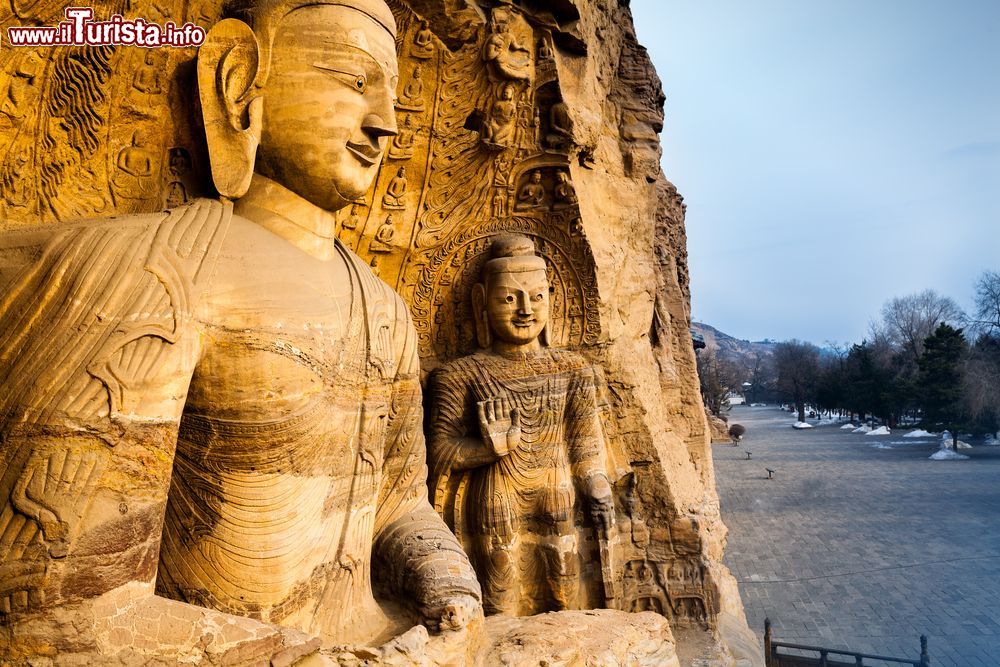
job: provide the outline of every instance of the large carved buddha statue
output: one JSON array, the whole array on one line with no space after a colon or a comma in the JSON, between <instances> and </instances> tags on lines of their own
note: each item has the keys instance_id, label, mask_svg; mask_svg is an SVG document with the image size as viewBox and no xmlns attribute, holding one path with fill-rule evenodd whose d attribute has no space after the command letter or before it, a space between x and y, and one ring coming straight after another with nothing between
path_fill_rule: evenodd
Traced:
<instances>
[{"instance_id":1,"label":"large carved buddha statue","mask_svg":"<svg viewBox=\"0 0 1000 667\"><path fill-rule=\"evenodd\" d=\"M119 615L143 605L156 593L193 605L299 629L331 644L378 643L421 621L433 630L460 630L480 613L479 584L458 542L428 502L415 334L404 302L334 237L336 212L367 191L396 126L392 102L397 80L393 17L382 0L248 0L211 30L199 54L198 81L212 175L221 200L202 199L165 213L68 224L3 235L0 259L0 613L15 627L45 629L56 645L100 653L103 604ZM40 650L29 637L0 647L16 659ZM373 579L388 593L376 601Z\"/></svg>"}]
</instances>

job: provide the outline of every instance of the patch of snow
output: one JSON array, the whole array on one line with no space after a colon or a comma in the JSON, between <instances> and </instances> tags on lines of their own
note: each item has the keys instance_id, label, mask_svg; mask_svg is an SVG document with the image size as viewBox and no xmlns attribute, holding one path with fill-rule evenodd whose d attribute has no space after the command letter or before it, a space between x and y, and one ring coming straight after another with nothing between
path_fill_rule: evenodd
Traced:
<instances>
[{"instance_id":1,"label":"patch of snow","mask_svg":"<svg viewBox=\"0 0 1000 667\"><path fill-rule=\"evenodd\" d=\"M841 430L852 430L856 428L856 427L853 423L849 422L841 426Z\"/></svg>"},{"instance_id":2,"label":"patch of snow","mask_svg":"<svg viewBox=\"0 0 1000 667\"><path fill-rule=\"evenodd\" d=\"M907 438L917 438L934 437L935 434L922 429L917 429L903 435L902 437Z\"/></svg>"},{"instance_id":3,"label":"patch of snow","mask_svg":"<svg viewBox=\"0 0 1000 667\"><path fill-rule=\"evenodd\" d=\"M941 449L952 448L953 444L953 435L947 430L942 433L941 440ZM957 445L957 449L972 449L971 445L961 440L958 440Z\"/></svg>"},{"instance_id":4,"label":"patch of snow","mask_svg":"<svg viewBox=\"0 0 1000 667\"><path fill-rule=\"evenodd\" d=\"M851 432L857 434L861 433L866 434L872 430L868 425L862 425L855 429Z\"/></svg>"},{"instance_id":5,"label":"patch of snow","mask_svg":"<svg viewBox=\"0 0 1000 667\"><path fill-rule=\"evenodd\" d=\"M798 421L793 424L793 428L798 429L812 429L813 425L806 423L808 422L802 422Z\"/></svg>"},{"instance_id":6,"label":"patch of snow","mask_svg":"<svg viewBox=\"0 0 1000 667\"><path fill-rule=\"evenodd\" d=\"M876 442L870 445L871 447L879 449L893 449L892 443L887 443L889 444Z\"/></svg>"},{"instance_id":7,"label":"patch of snow","mask_svg":"<svg viewBox=\"0 0 1000 667\"><path fill-rule=\"evenodd\" d=\"M890 435L890 429L884 425L880 427L870 431L865 434L869 436L886 435Z\"/></svg>"},{"instance_id":8,"label":"patch of snow","mask_svg":"<svg viewBox=\"0 0 1000 667\"><path fill-rule=\"evenodd\" d=\"M955 452L951 450L941 449L930 456L929 459L938 461L947 460L968 460L969 457Z\"/></svg>"},{"instance_id":9,"label":"patch of snow","mask_svg":"<svg viewBox=\"0 0 1000 667\"><path fill-rule=\"evenodd\" d=\"M1000 433L994 435L988 435L984 441L984 445L989 446L1000 446Z\"/></svg>"}]
</instances>

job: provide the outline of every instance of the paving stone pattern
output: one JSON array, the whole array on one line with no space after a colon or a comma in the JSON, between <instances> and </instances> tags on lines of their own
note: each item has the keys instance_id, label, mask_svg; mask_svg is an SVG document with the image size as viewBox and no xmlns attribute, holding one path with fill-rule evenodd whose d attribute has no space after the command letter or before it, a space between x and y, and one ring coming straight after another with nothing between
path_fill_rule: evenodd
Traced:
<instances>
[{"instance_id":1,"label":"paving stone pattern","mask_svg":"<svg viewBox=\"0 0 1000 667\"><path fill-rule=\"evenodd\" d=\"M770 617L778 640L915 659L919 657L919 635L927 634L933 667L1000 667L1000 447L975 446L968 461L932 461L926 458L938 448L936 439L903 440L904 428L885 436L865 436L825 425L809 430L793 430L794 415L774 408L739 407L732 409L729 422L745 424L748 432L741 446L713 444L717 484L729 537L726 561L739 582L750 625L761 636L765 617ZM770 481L765 468L776 470Z\"/></svg>"}]
</instances>

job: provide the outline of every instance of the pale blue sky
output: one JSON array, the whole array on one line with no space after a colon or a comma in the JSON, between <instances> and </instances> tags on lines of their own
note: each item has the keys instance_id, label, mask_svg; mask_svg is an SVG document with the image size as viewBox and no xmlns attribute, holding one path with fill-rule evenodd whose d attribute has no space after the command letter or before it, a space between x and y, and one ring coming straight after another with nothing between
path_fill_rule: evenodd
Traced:
<instances>
[{"instance_id":1,"label":"pale blue sky","mask_svg":"<svg viewBox=\"0 0 1000 667\"><path fill-rule=\"evenodd\" d=\"M739 338L807 339L817 343L859 341L886 299L932 288L969 308L975 279L983 270L1000 268L1000 0L635 0L631 2L640 41L648 48L666 91L663 169L686 198L694 317Z\"/></svg>"}]
</instances>

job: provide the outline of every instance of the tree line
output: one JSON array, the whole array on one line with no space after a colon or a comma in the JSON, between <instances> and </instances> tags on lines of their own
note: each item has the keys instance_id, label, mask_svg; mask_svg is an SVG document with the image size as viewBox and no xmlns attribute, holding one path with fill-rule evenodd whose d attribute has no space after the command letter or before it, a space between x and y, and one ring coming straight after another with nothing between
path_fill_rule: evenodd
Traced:
<instances>
[{"instance_id":1,"label":"tree line","mask_svg":"<svg viewBox=\"0 0 1000 667\"><path fill-rule=\"evenodd\" d=\"M892 428L906 417L930 430L950 430L957 441L959 431L995 433L1000 427L1000 272L986 271L976 281L972 313L966 313L952 300L931 290L888 300L863 341L845 346L831 345L823 349L809 342L790 340L775 344L772 353L737 359L724 357L711 350L700 351L698 362L702 393L707 409L718 416L726 409L726 397L732 392L742 393L748 402L785 402L794 404L800 421L805 419L806 405L862 419L876 418Z\"/></svg>"}]
</instances>

